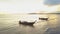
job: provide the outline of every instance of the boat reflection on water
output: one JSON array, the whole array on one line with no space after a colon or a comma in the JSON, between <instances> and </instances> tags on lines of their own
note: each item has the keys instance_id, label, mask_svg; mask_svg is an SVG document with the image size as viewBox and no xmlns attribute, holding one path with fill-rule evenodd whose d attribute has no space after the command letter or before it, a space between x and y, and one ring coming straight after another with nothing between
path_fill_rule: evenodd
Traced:
<instances>
[{"instance_id":1,"label":"boat reflection on water","mask_svg":"<svg viewBox=\"0 0 60 34\"><path fill-rule=\"evenodd\" d=\"M25 26L23 27L29 26L30 27L34 27L34 25L28 24L19 24L19 26Z\"/></svg>"},{"instance_id":2,"label":"boat reflection on water","mask_svg":"<svg viewBox=\"0 0 60 34\"><path fill-rule=\"evenodd\" d=\"M34 25L29 25L23 24L19 24L19 26L25 26L34 27Z\"/></svg>"}]
</instances>

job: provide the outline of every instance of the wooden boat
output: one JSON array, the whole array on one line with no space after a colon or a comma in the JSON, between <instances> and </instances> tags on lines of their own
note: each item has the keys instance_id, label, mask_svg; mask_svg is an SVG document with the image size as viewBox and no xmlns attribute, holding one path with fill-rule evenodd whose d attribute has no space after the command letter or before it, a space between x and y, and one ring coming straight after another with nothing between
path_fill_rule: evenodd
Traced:
<instances>
[{"instance_id":1,"label":"wooden boat","mask_svg":"<svg viewBox=\"0 0 60 34\"><path fill-rule=\"evenodd\" d=\"M39 20L48 20L48 18L39 18Z\"/></svg>"},{"instance_id":2,"label":"wooden boat","mask_svg":"<svg viewBox=\"0 0 60 34\"><path fill-rule=\"evenodd\" d=\"M33 25L35 22L36 21L32 22L23 21L19 21L19 24L31 25Z\"/></svg>"}]
</instances>

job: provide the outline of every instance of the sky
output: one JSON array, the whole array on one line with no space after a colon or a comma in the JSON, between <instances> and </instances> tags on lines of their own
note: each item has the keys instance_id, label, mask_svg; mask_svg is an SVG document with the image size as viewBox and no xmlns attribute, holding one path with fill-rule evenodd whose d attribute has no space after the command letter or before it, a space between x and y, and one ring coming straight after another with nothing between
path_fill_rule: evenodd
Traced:
<instances>
[{"instance_id":1,"label":"sky","mask_svg":"<svg viewBox=\"0 0 60 34\"><path fill-rule=\"evenodd\" d=\"M56 5L60 4L60 0L45 0L44 4L49 5Z\"/></svg>"},{"instance_id":2,"label":"sky","mask_svg":"<svg viewBox=\"0 0 60 34\"><path fill-rule=\"evenodd\" d=\"M60 0L56 0L55 1L54 0L53 1L51 0L51 1L50 0L0 0L0 13L33 13L33 12L54 12L54 11L57 11L57 9L60 5L57 5L57 2L58 2L58 4L60 3ZM56 5L53 6L48 6L49 4L52 5L52 2L54 4L55 3ZM57 2L56 1L57 1ZM58 1L59 1L59 2ZM55 2L56 2L56 3Z\"/></svg>"}]
</instances>

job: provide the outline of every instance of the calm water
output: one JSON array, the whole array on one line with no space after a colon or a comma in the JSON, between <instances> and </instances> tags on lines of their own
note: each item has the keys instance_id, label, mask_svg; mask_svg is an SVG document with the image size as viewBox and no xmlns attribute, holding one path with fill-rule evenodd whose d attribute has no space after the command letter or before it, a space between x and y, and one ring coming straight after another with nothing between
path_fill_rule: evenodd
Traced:
<instances>
[{"instance_id":1,"label":"calm water","mask_svg":"<svg viewBox=\"0 0 60 34\"><path fill-rule=\"evenodd\" d=\"M60 34L60 14L41 14L38 16L42 15L42 16L46 15L50 18L48 19L50 20L46 21L41 20L36 23L32 26L27 25L23 25L19 24L18 20L19 22L19 18L20 20L23 16L24 17L29 15L23 15L11 14L12 15L8 14L0 14L0 34Z\"/></svg>"}]
</instances>

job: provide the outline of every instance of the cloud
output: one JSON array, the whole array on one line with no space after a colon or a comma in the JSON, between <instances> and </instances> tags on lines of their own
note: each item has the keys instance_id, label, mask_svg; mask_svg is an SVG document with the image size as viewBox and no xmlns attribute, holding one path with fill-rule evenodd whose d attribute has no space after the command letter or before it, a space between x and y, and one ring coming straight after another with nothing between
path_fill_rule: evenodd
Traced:
<instances>
[{"instance_id":1,"label":"cloud","mask_svg":"<svg viewBox=\"0 0 60 34\"><path fill-rule=\"evenodd\" d=\"M42 7L43 9L42 4L42 2L41 4L39 0L7 0L9 1L4 1L0 2L0 12L4 12L15 13L27 13L34 12L41 9Z\"/></svg>"},{"instance_id":2,"label":"cloud","mask_svg":"<svg viewBox=\"0 0 60 34\"><path fill-rule=\"evenodd\" d=\"M44 4L47 5L56 5L60 4L60 0L44 0Z\"/></svg>"}]
</instances>

